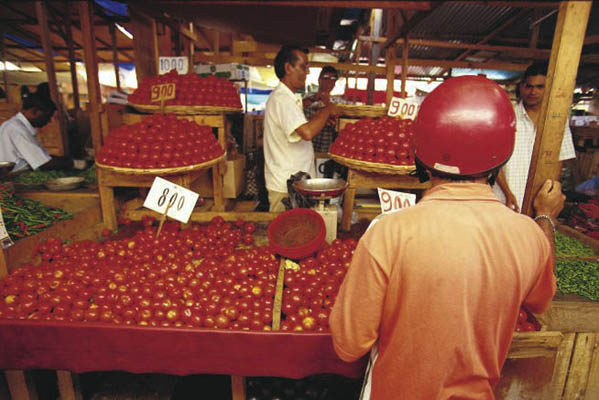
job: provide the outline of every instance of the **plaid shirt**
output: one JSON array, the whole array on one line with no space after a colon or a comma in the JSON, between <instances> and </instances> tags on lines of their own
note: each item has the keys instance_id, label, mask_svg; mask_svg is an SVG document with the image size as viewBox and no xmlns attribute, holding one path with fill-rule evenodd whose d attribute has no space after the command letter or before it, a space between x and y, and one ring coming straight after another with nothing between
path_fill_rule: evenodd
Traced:
<instances>
[{"instance_id":1,"label":"plaid shirt","mask_svg":"<svg viewBox=\"0 0 599 400\"><path fill-rule=\"evenodd\" d=\"M513 154L503 168L508 186L517 199L519 207L521 208L526 187L531 159L536 135L536 128L533 122L528 115L521 101L515 107L516 123L515 144ZM571 133L568 122L566 125L560 151L559 162L576 157ZM493 188L497 197L505 203L505 197L502 191L496 183Z\"/></svg>"},{"instance_id":2,"label":"plaid shirt","mask_svg":"<svg viewBox=\"0 0 599 400\"><path fill-rule=\"evenodd\" d=\"M331 145L337 137L336 127L326 124L320 133L313 137L312 142L315 153L328 153ZM304 108L304 113L307 120L311 120L314 115L323 108L326 106L320 101L315 101L315 94L306 96L303 100ZM337 99L331 97L331 101L335 103L340 103Z\"/></svg>"}]
</instances>

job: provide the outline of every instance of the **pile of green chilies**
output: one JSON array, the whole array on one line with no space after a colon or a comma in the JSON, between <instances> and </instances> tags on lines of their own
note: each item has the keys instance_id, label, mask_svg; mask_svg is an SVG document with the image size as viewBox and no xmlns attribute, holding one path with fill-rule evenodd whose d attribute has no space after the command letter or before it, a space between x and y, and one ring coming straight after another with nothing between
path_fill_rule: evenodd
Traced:
<instances>
[{"instance_id":1,"label":"pile of green chilies","mask_svg":"<svg viewBox=\"0 0 599 400\"><path fill-rule=\"evenodd\" d=\"M556 267L557 287L560 293L565 294L576 294L596 301L599 300L599 262L595 261L568 259L560 259L560 256L575 257L598 257L594 250L576 239L556 231L555 240Z\"/></svg>"},{"instance_id":2,"label":"pile of green chilies","mask_svg":"<svg viewBox=\"0 0 599 400\"><path fill-rule=\"evenodd\" d=\"M57 221L73 218L73 214L64 210L56 208L48 208L40 202L35 200L26 199L14 194L7 190L2 190L0 193L0 206L7 231L11 238L15 241L25 237L33 235L46 229Z\"/></svg>"}]
</instances>

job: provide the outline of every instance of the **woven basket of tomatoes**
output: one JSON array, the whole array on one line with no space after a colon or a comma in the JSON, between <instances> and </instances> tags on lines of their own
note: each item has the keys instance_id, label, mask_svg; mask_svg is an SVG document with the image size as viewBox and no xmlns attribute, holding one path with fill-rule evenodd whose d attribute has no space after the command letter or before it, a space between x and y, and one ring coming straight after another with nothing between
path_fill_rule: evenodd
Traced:
<instances>
[{"instance_id":1,"label":"woven basket of tomatoes","mask_svg":"<svg viewBox=\"0 0 599 400\"><path fill-rule=\"evenodd\" d=\"M412 142L413 135L412 126L412 120L385 116L377 119L365 118L344 127L331 147L330 154L334 160L350 168L370 172L389 174L407 174L415 169Z\"/></svg>"},{"instance_id":2,"label":"woven basket of tomatoes","mask_svg":"<svg viewBox=\"0 0 599 400\"><path fill-rule=\"evenodd\" d=\"M124 125L111 131L105 141L104 145L96 157L96 163L98 167L116 172L137 175L149 174L154 175L169 175L183 173L210 167L224 158L224 151L218 142L209 126L199 125L189 120L179 119L173 114L156 114L145 118L141 122L130 125Z\"/></svg>"},{"instance_id":3,"label":"woven basket of tomatoes","mask_svg":"<svg viewBox=\"0 0 599 400\"><path fill-rule=\"evenodd\" d=\"M129 104L140 112L161 112L174 113L182 115L203 114L217 114L237 112L242 111L242 106L238 92L234 84L225 78L218 77L211 75L207 77L200 77L196 74L179 75L176 71L172 71L164 75L145 78L135 92L128 97ZM164 101L164 111L159 102L152 101L152 90L158 85L170 83L175 85L175 97Z\"/></svg>"}]
</instances>

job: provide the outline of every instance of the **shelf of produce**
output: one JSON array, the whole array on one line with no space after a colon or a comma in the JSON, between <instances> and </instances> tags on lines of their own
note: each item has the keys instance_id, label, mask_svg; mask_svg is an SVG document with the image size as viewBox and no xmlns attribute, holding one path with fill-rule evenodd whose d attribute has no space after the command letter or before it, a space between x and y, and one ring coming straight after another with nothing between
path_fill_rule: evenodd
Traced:
<instances>
[{"instance_id":1,"label":"shelf of produce","mask_svg":"<svg viewBox=\"0 0 599 400\"><path fill-rule=\"evenodd\" d=\"M81 189L73 192L39 192L35 191L25 192L18 192L19 196L39 201L48 207L59 208L76 214L72 219L60 221L51 226L47 229L36 234L16 241L14 245L0 252L0 279L7 272L19 265L30 260L33 252L37 245L51 237L58 237L64 240L71 239L83 230L93 226L101 222L100 202L98 193Z\"/></svg>"}]
</instances>

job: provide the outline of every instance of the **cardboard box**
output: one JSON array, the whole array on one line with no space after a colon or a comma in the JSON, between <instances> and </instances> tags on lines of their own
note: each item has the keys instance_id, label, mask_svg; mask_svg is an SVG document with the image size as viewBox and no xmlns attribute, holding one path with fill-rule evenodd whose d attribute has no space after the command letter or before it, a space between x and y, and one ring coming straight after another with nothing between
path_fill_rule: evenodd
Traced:
<instances>
[{"instance_id":1,"label":"cardboard box","mask_svg":"<svg viewBox=\"0 0 599 400\"><path fill-rule=\"evenodd\" d=\"M236 198L241 194L245 186L245 171L246 157L242 154L238 154L231 159L225 161L224 185L223 190L224 194L224 198ZM212 169L209 169L196 180L191 186L191 190L198 193L202 197L213 197Z\"/></svg>"},{"instance_id":2,"label":"cardboard box","mask_svg":"<svg viewBox=\"0 0 599 400\"><path fill-rule=\"evenodd\" d=\"M198 64L194 66L194 70L198 75L202 76L215 75L220 77L224 77L231 80L241 80L250 81L250 70L248 65L233 63L227 64L218 64L206 65Z\"/></svg>"}]
</instances>

